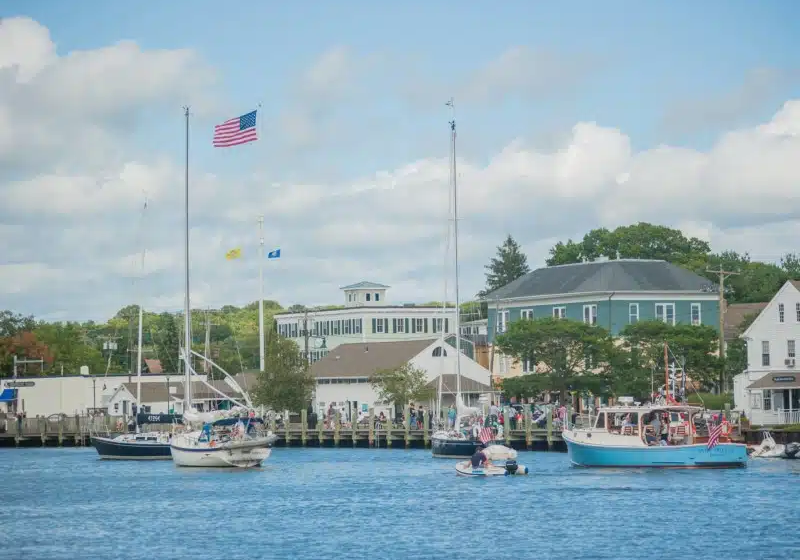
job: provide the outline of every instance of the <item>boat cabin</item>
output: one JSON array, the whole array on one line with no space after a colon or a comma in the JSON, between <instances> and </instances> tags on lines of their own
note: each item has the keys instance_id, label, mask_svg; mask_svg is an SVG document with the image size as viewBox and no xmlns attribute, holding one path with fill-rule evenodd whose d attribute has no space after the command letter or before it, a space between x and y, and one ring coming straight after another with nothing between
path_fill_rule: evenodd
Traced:
<instances>
[{"instance_id":1,"label":"boat cabin","mask_svg":"<svg viewBox=\"0 0 800 560\"><path fill-rule=\"evenodd\" d=\"M704 422L699 422L702 434L698 434L696 417L702 413L703 408L685 405L666 405L661 406L635 407L637 406L600 408L591 429L592 432L604 432L610 435L636 437L649 446L691 445L708 441L708 433ZM726 440L729 433L729 427L719 440Z\"/></svg>"}]
</instances>

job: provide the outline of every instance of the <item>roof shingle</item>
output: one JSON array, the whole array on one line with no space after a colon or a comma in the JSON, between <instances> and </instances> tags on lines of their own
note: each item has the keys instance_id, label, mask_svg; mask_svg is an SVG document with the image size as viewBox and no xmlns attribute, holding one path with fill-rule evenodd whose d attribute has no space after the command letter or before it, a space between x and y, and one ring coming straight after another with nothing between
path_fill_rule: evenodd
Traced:
<instances>
[{"instance_id":1,"label":"roof shingle","mask_svg":"<svg viewBox=\"0 0 800 560\"><path fill-rule=\"evenodd\" d=\"M380 370L396 368L401 366L409 361L438 339L428 339L382 342L342 344L330 350L327 356L311 365L311 371L314 377L319 378L346 377L370 377Z\"/></svg>"}]
</instances>

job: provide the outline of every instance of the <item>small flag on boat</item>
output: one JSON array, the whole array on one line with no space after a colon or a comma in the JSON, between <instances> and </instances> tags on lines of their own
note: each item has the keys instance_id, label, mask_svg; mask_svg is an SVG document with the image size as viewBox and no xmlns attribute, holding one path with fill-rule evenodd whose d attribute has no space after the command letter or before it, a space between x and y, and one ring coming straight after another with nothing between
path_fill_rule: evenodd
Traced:
<instances>
[{"instance_id":1,"label":"small flag on boat","mask_svg":"<svg viewBox=\"0 0 800 560\"><path fill-rule=\"evenodd\" d=\"M277 249L268 253L267 258L270 259L275 259L280 258L281 254L281 249Z\"/></svg>"},{"instance_id":2,"label":"small flag on boat","mask_svg":"<svg viewBox=\"0 0 800 560\"><path fill-rule=\"evenodd\" d=\"M237 259L241 257L241 248L235 248L228 251L225 255L225 259L230 260Z\"/></svg>"},{"instance_id":3,"label":"small flag on boat","mask_svg":"<svg viewBox=\"0 0 800 560\"><path fill-rule=\"evenodd\" d=\"M479 437L480 441L484 444L486 444L494 439L494 434L492 428L488 427L485 427L480 430Z\"/></svg>"},{"instance_id":4,"label":"small flag on boat","mask_svg":"<svg viewBox=\"0 0 800 560\"><path fill-rule=\"evenodd\" d=\"M258 140L257 139L256 118L257 111L253 111L235 118L230 119L220 124L215 126L213 138L213 147L230 147Z\"/></svg>"},{"instance_id":5,"label":"small flag on boat","mask_svg":"<svg viewBox=\"0 0 800 560\"><path fill-rule=\"evenodd\" d=\"M712 428L709 434L709 438L707 446L709 450L716 446L722 433L723 427L722 422Z\"/></svg>"}]
</instances>

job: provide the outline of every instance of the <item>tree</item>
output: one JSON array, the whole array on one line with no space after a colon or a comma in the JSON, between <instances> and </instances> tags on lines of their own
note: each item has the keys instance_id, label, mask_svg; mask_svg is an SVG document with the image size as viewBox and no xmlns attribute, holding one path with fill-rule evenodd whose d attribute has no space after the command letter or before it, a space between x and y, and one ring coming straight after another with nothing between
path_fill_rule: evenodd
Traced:
<instances>
[{"instance_id":1,"label":"tree","mask_svg":"<svg viewBox=\"0 0 800 560\"><path fill-rule=\"evenodd\" d=\"M28 331L21 331L11 336L0 338L0 358L5 364L6 360L12 368L10 369L1 371L13 373L13 356L16 355L21 358L30 359L43 359L45 365L49 365L53 362L53 358L47 346L38 339L35 333ZM44 364L42 368L37 369L36 373L44 373Z\"/></svg>"},{"instance_id":2,"label":"tree","mask_svg":"<svg viewBox=\"0 0 800 560\"><path fill-rule=\"evenodd\" d=\"M78 373L81 366L87 366L92 374L100 374L106 372L106 363L99 349L91 344L86 338L86 334L81 324L76 322L68 322L48 323L40 322L34 331L38 339L46 345L52 355L52 364L54 368L64 368L65 372Z\"/></svg>"},{"instance_id":3,"label":"tree","mask_svg":"<svg viewBox=\"0 0 800 560\"><path fill-rule=\"evenodd\" d=\"M425 371L415 367L407 362L395 368L377 371L370 379L370 383L378 394L378 400L387 404L404 405L409 403L429 400L435 392L429 387Z\"/></svg>"},{"instance_id":4,"label":"tree","mask_svg":"<svg viewBox=\"0 0 800 560\"><path fill-rule=\"evenodd\" d=\"M786 273L790 279L796 280L800 280L800 254L796 253L788 253L781 258L781 267Z\"/></svg>"},{"instance_id":5,"label":"tree","mask_svg":"<svg viewBox=\"0 0 800 560\"><path fill-rule=\"evenodd\" d=\"M510 234L509 234L501 246L497 246L497 256L492 258L489 264L485 266L486 271L486 288L478 295L483 298L487 294L508 284L520 277L530 272L526 255L522 253L520 247Z\"/></svg>"},{"instance_id":6,"label":"tree","mask_svg":"<svg viewBox=\"0 0 800 560\"><path fill-rule=\"evenodd\" d=\"M308 363L295 343L279 336L272 334L267 337L265 357L265 370L257 373L257 382L254 392L254 403L264 405L278 411L282 410L297 411L304 410L309 404L316 381L310 371Z\"/></svg>"},{"instance_id":7,"label":"tree","mask_svg":"<svg viewBox=\"0 0 800 560\"><path fill-rule=\"evenodd\" d=\"M612 231L603 228L592 230L586 234L581 242L577 243L570 240L565 244L560 242L550 249L550 256L545 263L549 266L576 263L586 261L594 261L601 257L605 257L609 259L624 258L665 260L695 270L704 269L710 250L709 243L694 237L688 238L679 230L652 224L641 222L630 226L621 226Z\"/></svg>"},{"instance_id":8,"label":"tree","mask_svg":"<svg viewBox=\"0 0 800 560\"><path fill-rule=\"evenodd\" d=\"M183 341L180 340L176 318L171 313L164 312L159 315L154 327L153 338L155 352L162 365L163 372L176 373L179 371L179 347L183 347Z\"/></svg>"},{"instance_id":9,"label":"tree","mask_svg":"<svg viewBox=\"0 0 800 560\"><path fill-rule=\"evenodd\" d=\"M5 372L10 371L14 351L12 349L13 339L21 333L32 331L36 325L35 319L31 316L24 316L8 310L0 311L0 372Z\"/></svg>"},{"instance_id":10,"label":"tree","mask_svg":"<svg viewBox=\"0 0 800 560\"><path fill-rule=\"evenodd\" d=\"M620 333L623 340L623 348L629 352L627 358L629 367L645 371L655 371L656 379L656 386L661 386L661 376L665 373L664 352L664 343L668 343L670 363L676 358L687 374L693 381L701 383L704 387L709 387L719 381L722 370L722 361L714 354L718 344L718 334L713 327L706 325L692 325L681 323L673 325L660 321L642 321L627 325Z\"/></svg>"},{"instance_id":11,"label":"tree","mask_svg":"<svg viewBox=\"0 0 800 560\"><path fill-rule=\"evenodd\" d=\"M496 342L501 352L519 361L529 361L536 365L538 373L525 376L528 392L537 389L559 392L563 401L570 390L587 390L600 394L605 392L604 377L609 371L615 351L613 341L608 331L602 327L571 320L547 317L538 319L514 321L510 324L507 331L497 337Z\"/></svg>"}]
</instances>

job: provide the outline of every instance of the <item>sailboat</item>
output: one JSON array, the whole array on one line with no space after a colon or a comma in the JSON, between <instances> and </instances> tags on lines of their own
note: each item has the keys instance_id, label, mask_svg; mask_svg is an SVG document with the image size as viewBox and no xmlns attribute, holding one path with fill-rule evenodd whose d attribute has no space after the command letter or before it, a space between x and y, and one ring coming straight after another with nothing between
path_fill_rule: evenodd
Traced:
<instances>
[{"instance_id":1,"label":"sailboat","mask_svg":"<svg viewBox=\"0 0 800 560\"><path fill-rule=\"evenodd\" d=\"M455 265L455 326L456 372L456 394L455 399L456 413L455 426L437 430L432 435L432 453L434 457L458 458L471 457L482 441L473 438L471 433L466 433L460 429L462 419L478 412L475 408L467 407L463 401L461 393L461 358L460 307L458 240L458 206L457 183L456 142L456 123L454 113L454 102L452 98L447 104L451 109L453 116L450 122L451 139L450 150L450 168L451 192L453 232L453 249ZM497 450L497 459L503 458L516 457L514 450L503 447L503 450ZM440 377L438 401L441 404L441 375Z\"/></svg>"},{"instance_id":2,"label":"sailboat","mask_svg":"<svg viewBox=\"0 0 800 560\"><path fill-rule=\"evenodd\" d=\"M148 460L169 459L171 456L169 443L172 434L168 432L141 432L139 419L137 416L135 433L129 434L123 434L112 438L93 435L89 436L91 443L95 448L102 459L133 460ZM136 400L137 406L141 407L142 342L143 318L143 308L139 305L137 349L137 378L136 382L137 390ZM142 250L141 264L143 270L144 264L145 252ZM147 208L146 201L143 208Z\"/></svg>"},{"instance_id":3,"label":"sailboat","mask_svg":"<svg viewBox=\"0 0 800 560\"><path fill-rule=\"evenodd\" d=\"M185 372L183 411L183 420L191 429L195 424L201 427L185 433L176 435L170 441L171 456L175 465L183 467L239 467L244 468L260 466L271 453L271 446L278 437L266 431L263 420L255 416L255 410L247 393L240 388L231 375L207 357L191 350L191 316L189 279L189 107L184 107L186 145L185 164L185 273L184 346L181 353ZM201 377L200 381L213 391L236 405L231 411L199 412L192 408L192 359L193 355L221 371L228 379L230 384L243 396L244 403L232 398L219 391Z\"/></svg>"}]
</instances>

